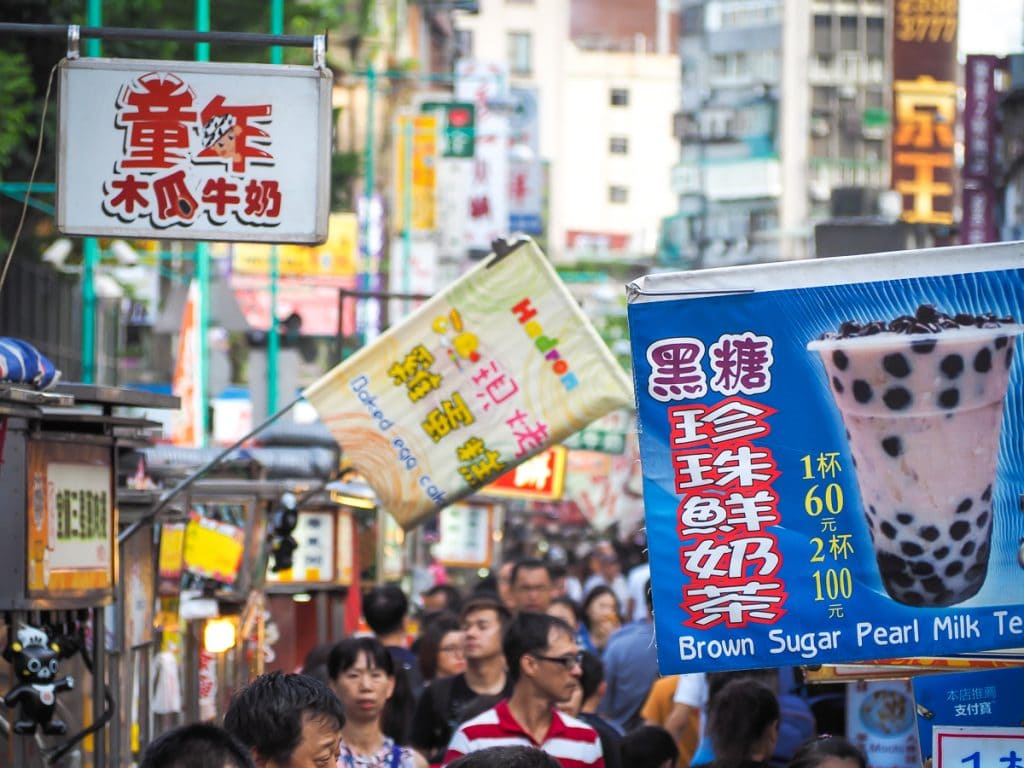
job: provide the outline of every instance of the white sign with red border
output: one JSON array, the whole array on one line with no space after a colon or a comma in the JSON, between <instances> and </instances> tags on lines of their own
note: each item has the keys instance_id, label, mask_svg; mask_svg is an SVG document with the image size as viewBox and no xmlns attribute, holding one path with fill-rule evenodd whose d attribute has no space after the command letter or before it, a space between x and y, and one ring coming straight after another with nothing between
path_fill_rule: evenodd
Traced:
<instances>
[{"instance_id":1,"label":"white sign with red border","mask_svg":"<svg viewBox=\"0 0 1024 768\"><path fill-rule=\"evenodd\" d=\"M57 225L63 234L149 238L305 243L322 243L328 234L331 71L299 66L251 65L89 58L61 62L60 71Z\"/></svg>"},{"instance_id":2,"label":"white sign with red border","mask_svg":"<svg viewBox=\"0 0 1024 768\"><path fill-rule=\"evenodd\" d=\"M969 726L965 727L943 726L934 726L932 730L932 742L933 768L1008 768L1024 764L1024 728L990 727Z\"/></svg>"}]
</instances>

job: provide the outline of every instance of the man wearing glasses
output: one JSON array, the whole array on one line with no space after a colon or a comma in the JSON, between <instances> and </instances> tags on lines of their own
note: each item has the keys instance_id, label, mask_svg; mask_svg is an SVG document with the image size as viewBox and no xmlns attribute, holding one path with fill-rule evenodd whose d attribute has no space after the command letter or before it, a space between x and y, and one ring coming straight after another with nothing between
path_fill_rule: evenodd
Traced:
<instances>
[{"instance_id":1,"label":"man wearing glasses","mask_svg":"<svg viewBox=\"0 0 1024 768\"><path fill-rule=\"evenodd\" d=\"M572 628L562 620L545 614L522 612L513 621L505 634L503 648L513 686L511 697L464 723L453 736L443 762L445 765L465 754L492 746L524 745L541 749L551 755L563 765L575 768L605 768L599 736L590 726L555 709L555 704L568 698L574 691L581 673L580 654Z\"/></svg>"}]
</instances>

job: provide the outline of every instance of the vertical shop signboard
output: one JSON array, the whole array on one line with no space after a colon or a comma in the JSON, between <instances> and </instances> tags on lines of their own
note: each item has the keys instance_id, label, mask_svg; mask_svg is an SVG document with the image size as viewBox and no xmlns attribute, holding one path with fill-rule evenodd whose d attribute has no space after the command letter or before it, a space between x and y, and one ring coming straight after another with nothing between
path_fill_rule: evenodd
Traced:
<instances>
[{"instance_id":1,"label":"vertical shop signboard","mask_svg":"<svg viewBox=\"0 0 1024 768\"><path fill-rule=\"evenodd\" d=\"M69 596L94 596L99 599L109 596L114 584L115 538L117 528L110 449L103 446L35 440L28 443L28 460L26 525L27 529L28 595L34 598L57 598Z\"/></svg>"},{"instance_id":2,"label":"vertical shop signboard","mask_svg":"<svg viewBox=\"0 0 1024 768\"><path fill-rule=\"evenodd\" d=\"M436 220L436 165L438 150L438 118L433 115L410 115L398 116L395 126L395 164L394 229L401 231L407 227L414 232L426 232L434 229Z\"/></svg>"},{"instance_id":3,"label":"vertical shop signboard","mask_svg":"<svg viewBox=\"0 0 1024 768\"><path fill-rule=\"evenodd\" d=\"M486 253L494 240L507 234L509 219L508 188L509 182L509 120L501 108L509 96L507 71L503 65L459 58L456 75L456 98L474 103L477 133L467 206L469 210L465 239L466 248Z\"/></svg>"},{"instance_id":4,"label":"vertical shop signboard","mask_svg":"<svg viewBox=\"0 0 1024 768\"><path fill-rule=\"evenodd\" d=\"M997 201L996 180L996 143L999 97L998 82L1005 73L1006 59L990 55L967 55L965 69L965 102L963 122L964 140L961 241L966 244L992 242L998 240L996 208Z\"/></svg>"},{"instance_id":5,"label":"vertical shop signboard","mask_svg":"<svg viewBox=\"0 0 1024 768\"><path fill-rule=\"evenodd\" d=\"M957 87L957 46L958 0L896 0L893 24L893 84L894 128L892 140L892 186L902 197L902 219L906 222L949 225L953 223L954 193L954 163Z\"/></svg>"}]
</instances>

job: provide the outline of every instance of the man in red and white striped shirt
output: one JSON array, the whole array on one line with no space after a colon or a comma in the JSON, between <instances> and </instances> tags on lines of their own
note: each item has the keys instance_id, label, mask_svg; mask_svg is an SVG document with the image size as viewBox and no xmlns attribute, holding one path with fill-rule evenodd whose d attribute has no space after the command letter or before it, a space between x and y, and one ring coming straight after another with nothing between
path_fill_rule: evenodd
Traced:
<instances>
[{"instance_id":1,"label":"man in red and white striped shirt","mask_svg":"<svg viewBox=\"0 0 1024 768\"><path fill-rule=\"evenodd\" d=\"M503 641L503 649L514 690L510 697L462 724L453 736L443 762L444 766L466 753L496 746L525 745L541 749L555 758L565 768L605 768L599 736L590 726L555 709L555 703L568 699L577 684L581 672L579 651L572 628L560 619L539 613L521 612L511 624Z\"/></svg>"}]
</instances>

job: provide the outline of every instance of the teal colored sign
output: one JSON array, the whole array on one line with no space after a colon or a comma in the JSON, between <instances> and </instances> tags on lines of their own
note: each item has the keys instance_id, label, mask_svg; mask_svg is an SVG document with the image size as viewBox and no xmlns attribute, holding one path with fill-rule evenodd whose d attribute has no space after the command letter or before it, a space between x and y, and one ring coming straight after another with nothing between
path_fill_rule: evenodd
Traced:
<instances>
[{"instance_id":1,"label":"teal colored sign","mask_svg":"<svg viewBox=\"0 0 1024 768\"><path fill-rule=\"evenodd\" d=\"M446 158L458 158L471 159L475 152L475 105L468 102L425 102L422 106L422 112L437 114L441 121L442 144L442 156Z\"/></svg>"}]
</instances>

